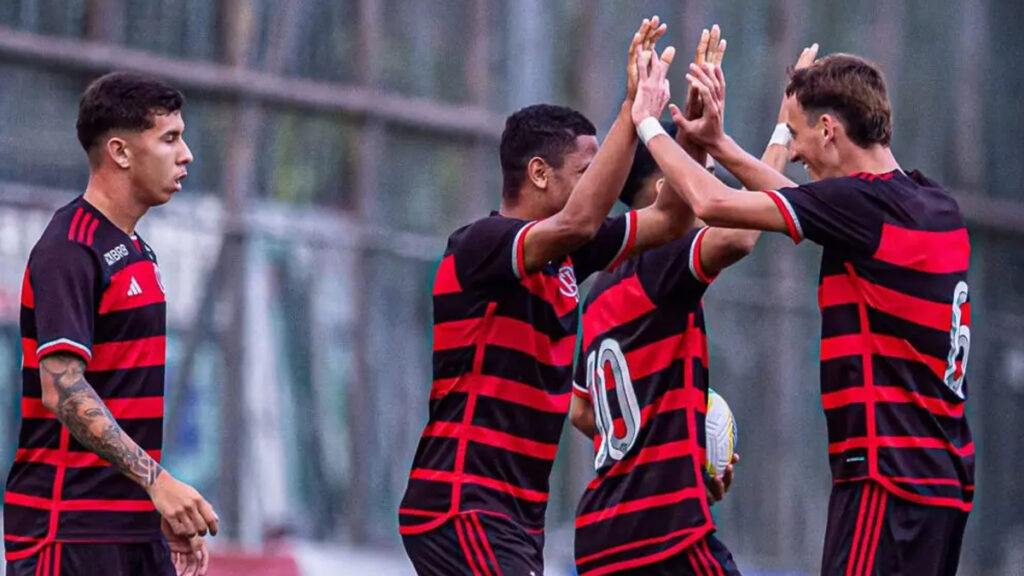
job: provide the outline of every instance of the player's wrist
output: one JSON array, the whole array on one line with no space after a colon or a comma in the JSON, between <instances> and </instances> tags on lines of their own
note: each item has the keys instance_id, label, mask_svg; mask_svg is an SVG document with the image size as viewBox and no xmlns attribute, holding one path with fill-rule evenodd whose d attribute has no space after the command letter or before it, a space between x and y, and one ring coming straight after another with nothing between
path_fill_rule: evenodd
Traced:
<instances>
[{"instance_id":1,"label":"player's wrist","mask_svg":"<svg viewBox=\"0 0 1024 576\"><path fill-rule=\"evenodd\" d=\"M636 124L636 128L638 136L645 146L655 137L661 135L669 136L657 118L648 114L644 114Z\"/></svg>"}]
</instances>

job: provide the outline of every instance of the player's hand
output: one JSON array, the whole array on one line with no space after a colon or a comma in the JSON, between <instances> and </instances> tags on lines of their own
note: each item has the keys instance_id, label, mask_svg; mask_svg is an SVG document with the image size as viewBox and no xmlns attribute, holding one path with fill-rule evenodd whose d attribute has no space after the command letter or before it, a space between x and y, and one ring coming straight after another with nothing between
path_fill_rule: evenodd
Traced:
<instances>
[{"instance_id":1,"label":"player's hand","mask_svg":"<svg viewBox=\"0 0 1024 576\"><path fill-rule=\"evenodd\" d=\"M721 29L716 23L711 30L704 29L696 47L693 63L700 67L706 62L716 67L721 67L728 42L721 36ZM695 120L701 116L703 107L698 90L692 84L688 90L683 111L684 118Z\"/></svg>"},{"instance_id":2,"label":"player's hand","mask_svg":"<svg viewBox=\"0 0 1024 576\"><path fill-rule=\"evenodd\" d=\"M814 63L817 58L819 47L818 43L813 43L812 45L804 48L798 58L794 66L794 70L799 70L807 67ZM789 119L787 118L785 101L792 96L785 96L779 112L778 123L787 123Z\"/></svg>"},{"instance_id":3,"label":"player's hand","mask_svg":"<svg viewBox=\"0 0 1024 576\"><path fill-rule=\"evenodd\" d=\"M722 500L730 488L734 477L734 467L739 461L739 454L733 454L730 464L727 465L722 475L714 476L710 476L706 483L706 488L708 503L710 505Z\"/></svg>"},{"instance_id":4,"label":"player's hand","mask_svg":"<svg viewBox=\"0 0 1024 576\"><path fill-rule=\"evenodd\" d=\"M647 117L660 118L665 106L671 97L670 84L666 74L674 58L675 50L673 46L667 46L660 56L655 50L642 50L637 55L637 64L640 79L635 99L631 111L633 121L636 126Z\"/></svg>"},{"instance_id":5,"label":"player's hand","mask_svg":"<svg viewBox=\"0 0 1024 576\"><path fill-rule=\"evenodd\" d=\"M219 519L211 505L192 487L175 479L166 469L158 476L156 481L148 489L150 497L159 513L167 522L173 534L180 537L191 538L197 535L204 536L208 533L217 535Z\"/></svg>"},{"instance_id":6,"label":"player's hand","mask_svg":"<svg viewBox=\"0 0 1024 576\"><path fill-rule=\"evenodd\" d=\"M166 537L177 576L206 576L208 571L210 558L205 539L199 535L190 539L175 535L166 519L161 519L161 529Z\"/></svg>"},{"instance_id":7,"label":"player's hand","mask_svg":"<svg viewBox=\"0 0 1024 576\"><path fill-rule=\"evenodd\" d=\"M710 151L725 138L724 119L726 89L724 75L720 67L713 66L705 62L701 67L691 63L687 79L697 90L703 106L701 117L695 120L687 119L677 106L670 106L670 113L679 130L685 133L685 137L690 141L701 146Z\"/></svg>"},{"instance_id":8,"label":"player's hand","mask_svg":"<svg viewBox=\"0 0 1024 576\"><path fill-rule=\"evenodd\" d=\"M656 15L649 19L645 18L631 41L627 58L627 89L626 98L632 102L635 98L639 82L639 72L637 66L637 55L643 51L652 50L657 41L667 31L667 25L660 23L660 18Z\"/></svg>"}]
</instances>

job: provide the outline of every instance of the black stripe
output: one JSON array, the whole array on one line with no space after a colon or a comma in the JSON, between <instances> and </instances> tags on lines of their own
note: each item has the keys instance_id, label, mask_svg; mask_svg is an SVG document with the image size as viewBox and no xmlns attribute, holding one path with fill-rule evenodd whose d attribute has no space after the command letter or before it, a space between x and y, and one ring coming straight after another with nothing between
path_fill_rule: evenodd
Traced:
<instances>
[{"instance_id":1,"label":"black stripe","mask_svg":"<svg viewBox=\"0 0 1024 576\"><path fill-rule=\"evenodd\" d=\"M43 538L47 533L50 517L50 511L4 503L3 509L4 517L4 533L25 537ZM11 545L15 543L4 541L8 551L13 551Z\"/></svg>"},{"instance_id":2,"label":"black stripe","mask_svg":"<svg viewBox=\"0 0 1024 576\"><path fill-rule=\"evenodd\" d=\"M697 529L706 523L699 499L688 499L675 505L650 509L635 513L616 516L608 520L588 525L576 530L575 545L575 557L582 558L619 546L644 540L660 538L668 534L689 528ZM693 534L685 533L679 536L607 555L579 565L580 571L591 570L614 563L647 557L668 549Z\"/></svg>"},{"instance_id":3,"label":"black stripe","mask_svg":"<svg viewBox=\"0 0 1024 576\"><path fill-rule=\"evenodd\" d=\"M901 267L875 260L866 261L862 260L855 263L855 271L860 277L874 284L914 297L940 303L949 303L951 311L954 291L958 282L967 280L966 272L962 272L942 274L923 272Z\"/></svg>"},{"instance_id":4,"label":"black stripe","mask_svg":"<svg viewBox=\"0 0 1024 576\"><path fill-rule=\"evenodd\" d=\"M858 304L854 303L827 307L821 310L822 321L821 338L827 338L855 334L859 333L861 329L860 325L859 308Z\"/></svg>"},{"instance_id":5,"label":"black stripe","mask_svg":"<svg viewBox=\"0 0 1024 576\"><path fill-rule=\"evenodd\" d=\"M918 495L936 497L949 498L969 502L973 501L973 491L966 491L957 485L916 484L893 482L897 487Z\"/></svg>"},{"instance_id":6,"label":"black stripe","mask_svg":"<svg viewBox=\"0 0 1024 576\"><path fill-rule=\"evenodd\" d=\"M452 484L445 482L439 482L424 480L410 479L400 507L443 512L448 512L451 506ZM420 516L402 515L403 525L416 525L430 522L431 519Z\"/></svg>"},{"instance_id":7,"label":"black stripe","mask_svg":"<svg viewBox=\"0 0 1024 576\"><path fill-rule=\"evenodd\" d=\"M469 441L466 449L465 472L498 480L526 489L544 492L548 491L548 481L553 462L549 460L538 458L492 446Z\"/></svg>"},{"instance_id":8,"label":"black stripe","mask_svg":"<svg viewBox=\"0 0 1024 576\"><path fill-rule=\"evenodd\" d=\"M600 484L596 490L588 490L580 501L578 513L587 513L611 507L623 502L676 491L698 486L693 456L687 456L648 463L638 467L633 467L629 473L603 477Z\"/></svg>"},{"instance_id":9,"label":"black stripe","mask_svg":"<svg viewBox=\"0 0 1024 576\"><path fill-rule=\"evenodd\" d=\"M443 379L454 378L468 373L472 371L474 357L476 346L470 346L441 350L435 350L432 357L433 367L433 374L435 379Z\"/></svg>"},{"instance_id":10,"label":"black stripe","mask_svg":"<svg viewBox=\"0 0 1024 576\"><path fill-rule=\"evenodd\" d=\"M95 322L94 337L94 345L111 342L120 342L145 338L166 336L166 304L162 302L131 309L121 310L98 316Z\"/></svg>"},{"instance_id":11,"label":"black stripe","mask_svg":"<svg viewBox=\"0 0 1024 576\"><path fill-rule=\"evenodd\" d=\"M434 324L483 318L489 301L481 296L474 293L461 292L455 293L438 295L433 297L433 310Z\"/></svg>"},{"instance_id":12,"label":"black stripe","mask_svg":"<svg viewBox=\"0 0 1024 576\"><path fill-rule=\"evenodd\" d=\"M153 512L70 511L61 512L60 524L57 534L58 539L74 540L95 539L97 533L103 534L104 538L126 541L145 541L156 540L161 537L159 513Z\"/></svg>"},{"instance_id":13,"label":"black stripe","mask_svg":"<svg viewBox=\"0 0 1024 576\"><path fill-rule=\"evenodd\" d=\"M62 494L62 500L74 500L78 499L93 500L125 500L148 501L149 497L143 488L116 470L110 467L87 467L83 468L66 468Z\"/></svg>"},{"instance_id":14,"label":"black stripe","mask_svg":"<svg viewBox=\"0 0 1024 576\"><path fill-rule=\"evenodd\" d=\"M165 365L154 366L105 371L87 371L85 377L100 397L106 399L125 398L123 399L139 398L163 397L165 388Z\"/></svg>"},{"instance_id":15,"label":"black stripe","mask_svg":"<svg viewBox=\"0 0 1024 576\"><path fill-rule=\"evenodd\" d=\"M468 394L464 392L451 392L439 399L434 399L429 401L430 416L430 422L460 422L463 417L466 404L468 398Z\"/></svg>"},{"instance_id":16,"label":"black stripe","mask_svg":"<svg viewBox=\"0 0 1024 576\"><path fill-rule=\"evenodd\" d=\"M837 454L829 454L829 462L831 471L834 479L855 478L863 477L867 475L868 471L867 450L861 448L853 449Z\"/></svg>"},{"instance_id":17,"label":"black stripe","mask_svg":"<svg viewBox=\"0 0 1024 576\"><path fill-rule=\"evenodd\" d=\"M34 310L21 305L20 312L20 330L22 338L28 338L34 340L38 339L37 331L36 327Z\"/></svg>"},{"instance_id":18,"label":"black stripe","mask_svg":"<svg viewBox=\"0 0 1024 576\"><path fill-rule=\"evenodd\" d=\"M48 499L52 498L54 481L56 473L56 467L47 464L19 462L13 462L8 475L7 489L13 492Z\"/></svg>"},{"instance_id":19,"label":"black stripe","mask_svg":"<svg viewBox=\"0 0 1024 576\"><path fill-rule=\"evenodd\" d=\"M483 360L482 373L488 375L515 381L545 390L552 394L565 394L571 392L572 366L558 367L548 365L541 362L536 358L528 354L507 348L492 345L486 347Z\"/></svg>"},{"instance_id":20,"label":"black stripe","mask_svg":"<svg viewBox=\"0 0 1024 576\"><path fill-rule=\"evenodd\" d=\"M26 398L41 399L42 395L40 372L38 368L27 368L23 367L21 372L22 376L22 397Z\"/></svg>"},{"instance_id":21,"label":"black stripe","mask_svg":"<svg viewBox=\"0 0 1024 576\"><path fill-rule=\"evenodd\" d=\"M28 418L23 418L19 433L18 448L49 448L54 449L59 448L60 442L60 432L62 428L61 423L56 419Z\"/></svg>"},{"instance_id":22,"label":"black stripe","mask_svg":"<svg viewBox=\"0 0 1024 576\"><path fill-rule=\"evenodd\" d=\"M937 359L946 360L951 347L951 340L949 331L941 331L920 325L868 307L868 316L871 332L875 334L896 337L907 342L919 352Z\"/></svg>"},{"instance_id":23,"label":"black stripe","mask_svg":"<svg viewBox=\"0 0 1024 576\"><path fill-rule=\"evenodd\" d=\"M529 324L538 332L546 335L553 339L559 339L575 333L578 325L578 307L575 307L560 317L553 306L547 301L535 295L522 286L516 286L513 294L499 299L495 313L499 316L515 319Z\"/></svg>"},{"instance_id":24,"label":"black stripe","mask_svg":"<svg viewBox=\"0 0 1024 576\"><path fill-rule=\"evenodd\" d=\"M883 448L878 448L878 464L879 472L885 476L917 478L937 478L958 479L961 483L968 484L973 483L973 464L944 449L934 448Z\"/></svg>"},{"instance_id":25,"label":"black stripe","mask_svg":"<svg viewBox=\"0 0 1024 576\"><path fill-rule=\"evenodd\" d=\"M565 413L554 413L535 410L529 407L486 396L478 395L472 419L472 424L530 440L548 443L558 443L566 417Z\"/></svg>"},{"instance_id":26,"label":"black stripe","mask_svg":"<svg viewBox=\"0 0 1024 576\"><path fill-rule=\"evenodd\" d=\"M829 444L853 438L865 437L867 433L866 424L866 405L857 403L842 406L825 411Z\"/></svg>"},{"instance_id":27,"label":"black stripe","mask_svg":"<svg viewBox=\"0 0 1024 576\"><path fill-rule=\"evenodd\" d=\"M820 385L822 394L863 386L863 361L861 356L850 356L821 361L820 366Z\"/></svg>"},{"instance_id":28,"label":"black stripe","mask_svg":"<svg viewBox=\"0 0 1024 576\"><path fill-rule=\"evenodd\" d=\"M897 385L927 397L942 399L952 403L961 403L965 401L956 396L929 367L916 361L879 356L875 355L872 361L872 366L875 384L881 386L892 386Z\"/></svg>"},{"instance_id":29,"label":"black stripe","mask_svg":"<svg viewBox=\"0 0 1024 576\"><path fill-rule=\"evenodd\" d=\"M908 436L926 438L934 438L949 441L958 446L962 446L971 442L971 434L965 419L940 416L933 414L929 411L916 405L907 403L890 403L882 402L876 404L876 412L877 432L879 436Z\"/></svg>"},{"instance_id":30,"label":"black stripe","mask_svg":"<svg viewBox=\"0 0 1024 576\"><path fill-rule=\"evenodd\" d=\"M418 445L414 460L414 467L432 470L452 471L455 467L455 460L459 441L455 438L445 437L422 437Z\"/></svg>"},{"instance_id":31,"label":"black stripe","mask_svg":"<svg viewBox=\"0 0 1024 576\"><path fill-rule=\"evenodd\" d=\"M467 483L462 485L461 508L465 510L486 510L506 515L515 520L522 530L540 529L544 527L545 502L535 502L519 499L512 495L494 490L478 484Z\"/></svg>"}]
</instances>

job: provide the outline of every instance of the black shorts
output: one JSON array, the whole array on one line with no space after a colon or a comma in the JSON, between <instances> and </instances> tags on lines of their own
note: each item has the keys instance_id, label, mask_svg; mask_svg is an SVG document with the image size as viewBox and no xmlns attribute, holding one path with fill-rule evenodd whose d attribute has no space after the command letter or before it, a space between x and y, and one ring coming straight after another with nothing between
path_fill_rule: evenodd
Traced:
<instances>
[{"instance_id":1,"label":"black shorts","mask_svg":"<svg viewBox=\"0 0 1024 576\"><path fill-rule=\"evenodd\" d=\"M821 572L822 576L851 576L909 574L916 576L952 576L956 574L968 514L958 509L922 505L893 496L877 483L865 481L834 484L831 492Z\"/></svg>"},{"instance_id":2,"label":"black shorts","mask_svg":"<svg viewBox=\"0 0 1024 576\"><path fill-rule=\"evenodd\" d=\"M436 528L421 534L403 535L402 540L407 553L418 575L426 576L543 576L543 536L539 534L530 534L507 518L481 513L471 512L454 516Z\"/></svg>"},{"instance_id":3,"label":"black shorts","mask_svg":"<svg viewBox=\"0 0 1024 576\"><path fill-rule=\"evenodd\" d=\"M632 576L742 576L729 550L712 533L708 535L679 553L665 560L652 564L640 566L626 570L623 574L628 574Z\"/></svg>"},{"instance_id":4,"label":"black shorts","mask_svg":"<svg viewBox=\"0 0 1024 576\"><path fill-rule=\"evenodd\" d=\"M171 557L171 553L165 540L143 543L52 543L45 546L36 555L20 560L8 562L6 568L8 576L131 576L175 576L176 572Z\"/></svg>"}]
</instances>

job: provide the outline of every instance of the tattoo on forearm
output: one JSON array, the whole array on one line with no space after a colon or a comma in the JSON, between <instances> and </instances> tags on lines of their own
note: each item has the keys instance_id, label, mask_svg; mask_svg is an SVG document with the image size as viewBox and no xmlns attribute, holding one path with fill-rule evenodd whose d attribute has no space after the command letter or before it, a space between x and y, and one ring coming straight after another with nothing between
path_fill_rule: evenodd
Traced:
<instances>
[{"instance_id":1,"label":"tattoo on forearm","mask_svg":"<svg viewBox=\"0 0 1024 576\"><path fill-rule=\"evenodd\" d=\"M123 431L90 384L84 378L85 364L80 358L62 355L53 355L42 360L40 367L53 381L58 394L56 413L58 418L81 444L106 460L116 469L145 488L151 486L164 469L154 460Z\"/></svg>"}]
</instances>

